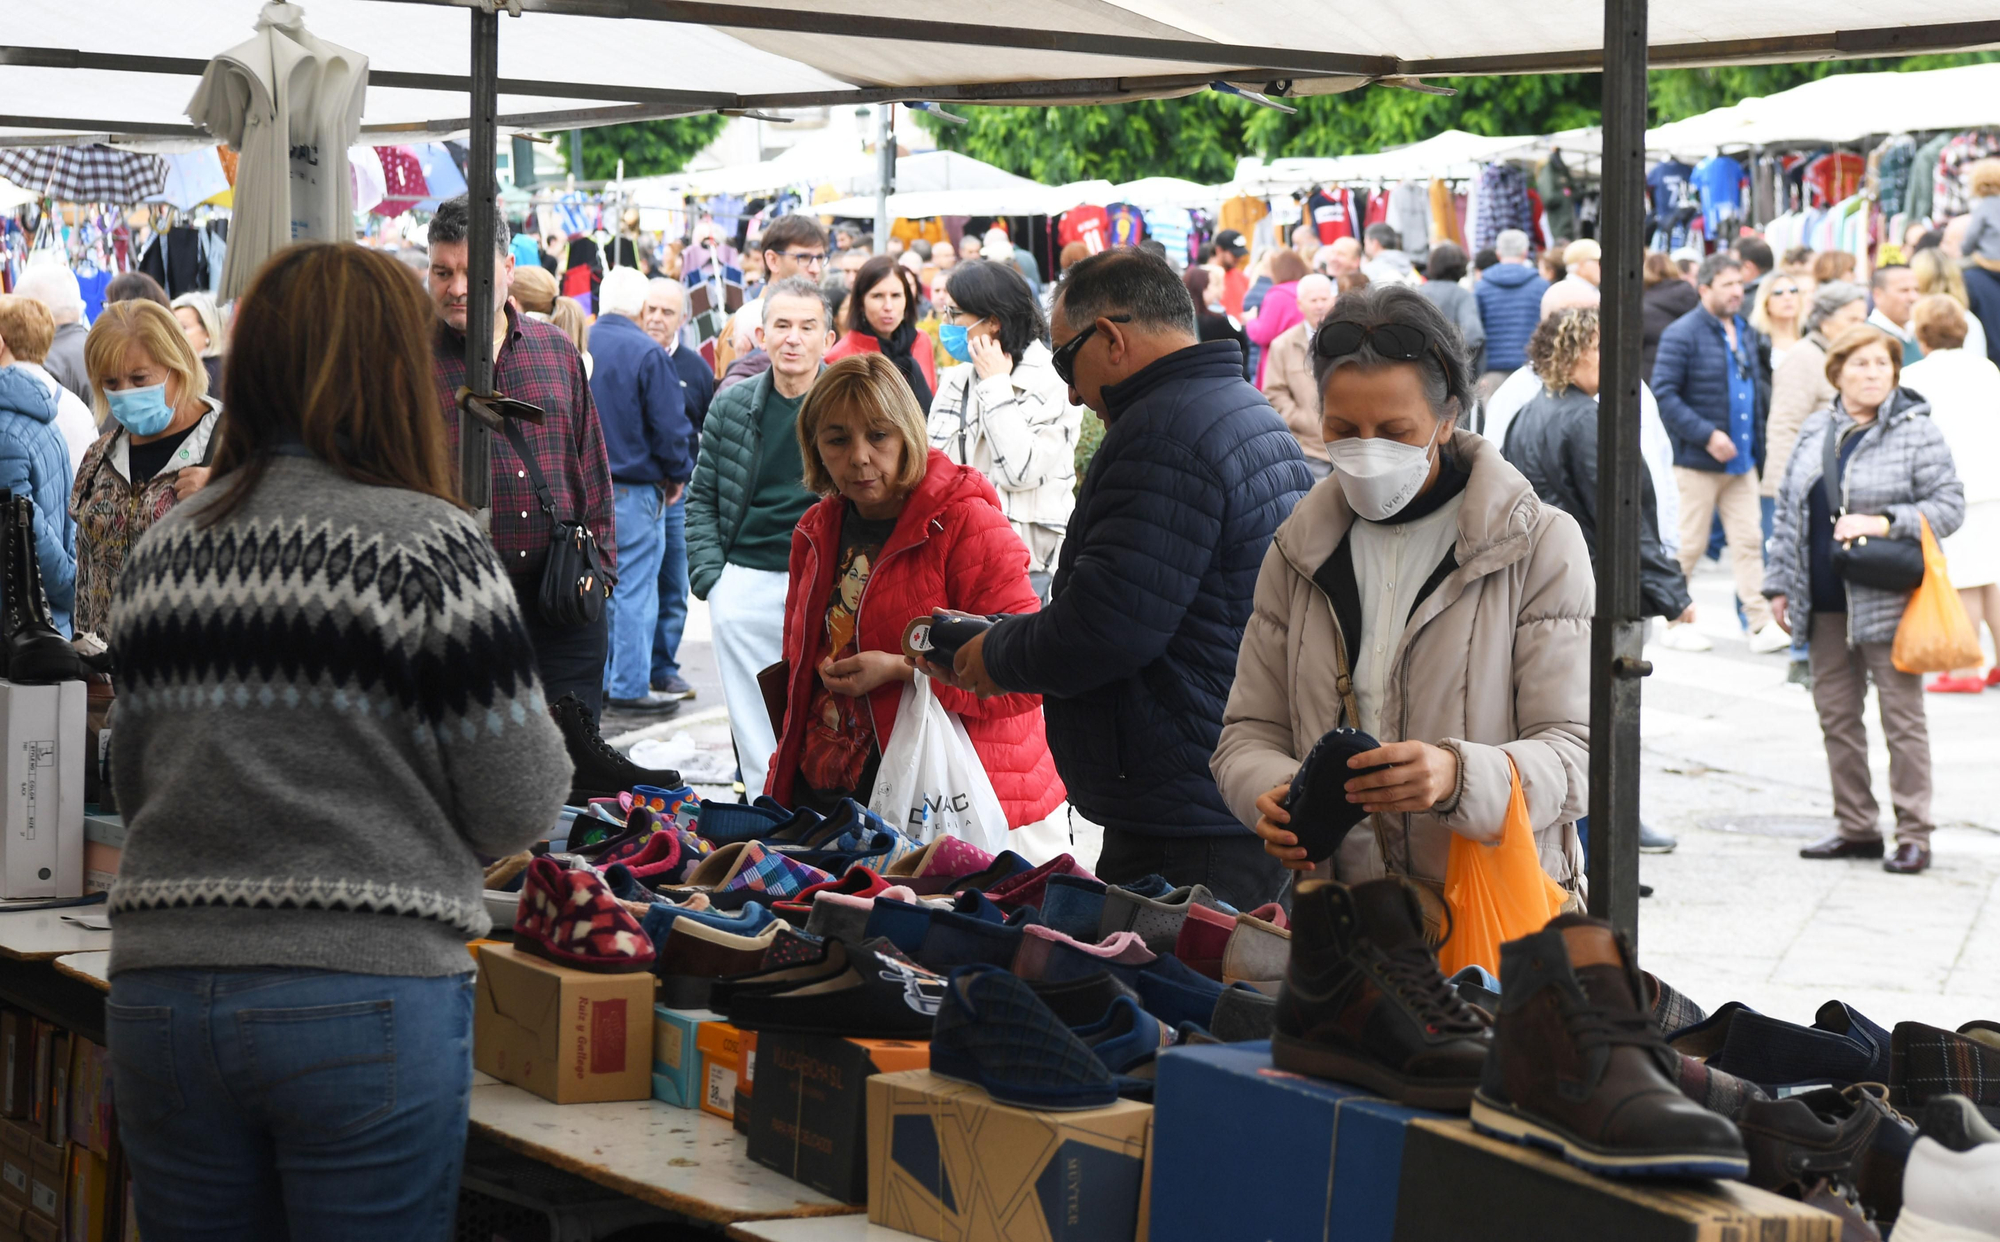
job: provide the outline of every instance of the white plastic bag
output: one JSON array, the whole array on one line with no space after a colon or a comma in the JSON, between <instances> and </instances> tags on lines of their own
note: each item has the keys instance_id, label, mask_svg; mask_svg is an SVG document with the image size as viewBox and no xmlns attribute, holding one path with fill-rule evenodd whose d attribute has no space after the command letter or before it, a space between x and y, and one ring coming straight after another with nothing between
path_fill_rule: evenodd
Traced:
<instances>
[{"instance_id":1,"label":"white plastic bag","mask_svg":"<svg viewBox=\"0 0 2000 1242\"><path fill-rule=\"evenodd\" d=\"M923 844L949 834L996 854L1008 847L1009 829L1002 807L961 720L938 702L927 677L920 670L903 690L895 727L885 746L868 806L890 824Z\"/></svg>"}]
</instances>

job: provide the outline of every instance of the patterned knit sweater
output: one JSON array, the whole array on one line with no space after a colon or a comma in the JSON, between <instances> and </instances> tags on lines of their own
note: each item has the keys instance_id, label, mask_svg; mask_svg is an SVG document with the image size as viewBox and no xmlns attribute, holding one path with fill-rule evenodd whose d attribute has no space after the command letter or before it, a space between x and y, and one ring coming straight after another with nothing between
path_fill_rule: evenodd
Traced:
<instances>
[{"instance_id":1,"label":"patterned knit sweater","mask_svg":"<svg viewBox=\"0 0 2000 1242\"><path fill-rule=\"evenodd\" d=\"M572 770L536 675L535 657L509 581L476 522L442 501L407 491L356 484L311 457L279 457L249 501L212 528L197 522L223 489L203 491L156 523L129 554L112 608L111 638L120 683L111 744L116 794L130 834L108 908L116 935L111 969L281 967L413 976L463 974L473 966L463 942L488 931L478 857L518 851L555 825Z\"/></svg>"}]
</instances>

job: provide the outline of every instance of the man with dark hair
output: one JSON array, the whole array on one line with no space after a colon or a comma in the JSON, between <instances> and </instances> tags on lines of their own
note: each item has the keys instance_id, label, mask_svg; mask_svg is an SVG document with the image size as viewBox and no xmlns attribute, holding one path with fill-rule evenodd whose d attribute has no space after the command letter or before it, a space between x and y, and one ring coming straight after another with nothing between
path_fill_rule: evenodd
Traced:
<instances>
[{"instance_id":1,"label":"man with dark hair","mask_svg":"<svg viewBox=\"0 0 2000 1242\"><path fill-rule=\"evenodd\" d=\"M1365 260L1361 270L1368 275L1373 284L1409 284L1416 279L1414 265L1410 257L1401 250L1401 236L1393 226L1379 222L1366 227L1363 248Z\"/></svg>"},{"instance_id":2,"label":"man with dark hair","mask_svg":"<svg viewBox=\"0 0 2000 1242\"><path fill-rule=\"evenodd\" d=\"M1753 653L1769 653L1787 650L1791 640L1775 623L1763 595L1763 537L1756 471L1763 457L1770 388L1760 365L1760 336L1743 318L1742 264L1731 254L1719 253L1704 258L1696 274L1700 304L1670 325L1661 336L1651 381L1661 417L1674 444L1674 472L1680 499L1679 557L1683 576L1690 578L1708 545L1711 524L1718 510L1734 566L1735 582ZM1709 641L1684 623L1670 624L1663 642L1674 649L1705 650Z\"/></svg>"},{"instance_id":3,"label":"man with dark hair","mask_svg":"<svg viewBox=\"0 0 2000 1242\"><path fill-rule=\"evenodd\" d=\"M1902 344L1904 367L1923 358L1923 352L1917 343L1911 324L1911 313L1919 294L1918 283L1913 269L1903 264L1889 264L1875 268L1871 276L1870 289L1873 308L1866 322L1889 334Z\"/></svg>"},{"instance_id":4,"label":"man with dark hair","mask_svg":"<svg viewBox=\"0 0 2000 1242\"><path fill-rule=\"evenodd\" d=\"M1740 238L1731 249L1741 264L1745 282L1744 305L1753 307L1762 279L1775 268L1775 258L1769 245L1762 238L1753 235Z\"/></svg>"},{"instance_id":5,"label":"man with dark hair","mask_svg":"<svg viewBox=\"0 0 2000 1242\"><path fill-rule=\"evenodd\" d=\"M1050 747L1076 810L1106 831L1096 873L1114 884L1156 873L1175 885L1204 884L1218 897L1245 910L1277 897L1285 872L1227 807L1208 770L1258 571L1275 529L1312 482L1295 438L1245 377L1235 341L1199 342L1194 301L1170 265L1141 249L1113 248L1072 265L1059 288L1053 312L1054 365L1073 401L1097 411L1108 429L1084 482L1058 561L1050 606L1039 613L1007 618L962 648L947 679L985 696L1012 691L1042 694Z\"/></svg>"},{"instance_id":6,"label":"man with dark hair","mask_svg":"<svg viewBox=\"0 0 2000 1242\"><path fill-rule=\"evenodd\" d=\"M557 519L585 521L596 538L607 577L616 582L616 523L608 455L581 357L562 330L519 313L508 301L514 266L507 227L496 204L493 235L495 308L492 323L473 328L492 332L495 344L493 388L501 394L539 406L546 416L541 424L519 424L525 443L551 493ZM551 524L537 500L534 477L504 435L492 435L491 444L491 534L516 591L549 701L574 695L595 719L600 713L607 648L606 620L575 627L554 626L542 617L538 604L540 580L551 544ZM465 195L441 202L429 226L428 290L440 323L434 344L434 372L453 459L457 459L460 423L455 394L465 382L470 209Z\"/></svg>"},{"instance_id":7,"label":"man with dark hair","mask_svg":"<svg viewBox=\"0 0 2000 1242\"><path fill-rule=\"evenodd\" d=\"M730 357L721 363L725 370L718 390L763 373L771 365L768 356L755 346L754 334L763 321L762 300L772 285L787 277L802 276L817 282L828 273L829 252L827 235L812 216L795 213L778 217L767 226L758 245L767 277L758 297L746 301L733 316L722 337L731 346Z\"/></svg>"}]
</instances>

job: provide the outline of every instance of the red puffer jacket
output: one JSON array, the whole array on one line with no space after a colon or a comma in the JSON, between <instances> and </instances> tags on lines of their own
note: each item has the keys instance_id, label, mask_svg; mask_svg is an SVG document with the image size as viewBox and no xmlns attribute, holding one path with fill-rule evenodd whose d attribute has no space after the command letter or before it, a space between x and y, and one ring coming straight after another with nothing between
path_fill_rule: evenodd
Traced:
<instances>
[{"instance_id":1,"label":"red puffer jacket","mask_svg":"<svg viewBox=\"0 0 2000 1242\"><path fill-rule=\"evenodd\" d=\"M993 486L976 470L953 464L942 452L931 449L926 477L909 499L863 591L857 613L859 649L901 653L903 631L911 619L944 607L981 615L1032 612L1040 606L1027 578L1027 551L1003 516ZM802 517L792 539L783 645L790 676L785 724L764 791L784 805L792 805L814 680L826 652L825 615L838 556L845 501L836 495L821 501ZM982 701L956 688L932 683L940 703L962 719L1012 827L1036 823L1067 797L1047 745L1039 695L1009 694ZM904 682L893 680L868 695L878 746L886 746L894 730Z\"/></svg>"}]
</instances>

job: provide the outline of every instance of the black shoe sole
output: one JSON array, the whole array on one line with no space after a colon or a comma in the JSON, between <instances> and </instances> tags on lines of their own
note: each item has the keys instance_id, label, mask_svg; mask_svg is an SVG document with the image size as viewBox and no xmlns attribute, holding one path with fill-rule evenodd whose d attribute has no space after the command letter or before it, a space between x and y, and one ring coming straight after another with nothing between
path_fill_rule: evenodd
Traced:
<instances>
[{"instance_id":1,"label":"black shoe sole","mask_svg":"<svg viewBox=\"0 0 2000 1242\"><path fill-rule=\"evenodd\" d=\"M1409 1078L1383 1066L1304 1039L1274 1033L1272 1040L1273 1063L1280 1069L1370 1088L1393 1101L1411 1107L1463 1113L1470 1107L1478 1079L1436 1080Z\"/></svg>"},{"instance_id":2,"label":"black shoe sole","mask_svg":"<svg viewBox=\"0 0 2000 1242\"><path fill-rule=\"evenodd\" d=\"M1639 1153L1607 1149L1579 1138L1551 1122L1529 1116L1514 1107L1477 1095L1470 1104L1472 1125L1477 1132L1495 1138L1552 1152L1571 1164L1603 1176L1625 1178L1746 1178L1750 1164L1743 1151L1727 1152L1695 1150L1647 1152Z\"/></svg>"},{"instance_id":3,"label":"black shoe sole","mask_svg":"<svg viewBox=\"0 0 2000 1242\"><path fill-rule=\"evenodd\" d=\"M1819 861L1865 860L1878 861L1884 859L1885 853L1883 845L1878 842L1871 847L1865 845L1856 849L1839 853L1814 853L1804 849L1800 849L1799 856L1804 859Z\"/></svg>"},{"instance_id":4,"label":"black shoe sole","mask_svg":"<svg viewBox=\"0 0 2000 1242\"><path fill-rule=\"evenodd\" d=\"M660 702L651 702L643 700L614 700L606 699L605 704L607 709L635 714L654 715L669 715L677 713L682 708L682 700L677 699Z\"/></svg>"}]
</instances>

